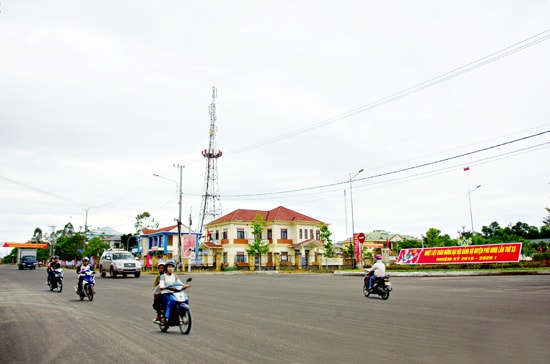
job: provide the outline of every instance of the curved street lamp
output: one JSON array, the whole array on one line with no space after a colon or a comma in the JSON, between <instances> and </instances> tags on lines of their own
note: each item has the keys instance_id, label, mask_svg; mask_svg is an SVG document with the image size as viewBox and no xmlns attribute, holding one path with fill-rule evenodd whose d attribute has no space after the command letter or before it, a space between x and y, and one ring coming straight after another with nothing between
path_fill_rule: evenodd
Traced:
<instances>
[{"instance_id":1,"label":"curved street lamp","mask_svg":"<svg viewBox=\"0 0 550 364\"><path fill-rule=\"evenodd\" d=\"M177 181L176 181L166 177L157 174L153 174L153 176L168 180L174 182L176 185L179 196L179 212L177 221L178 237L178 257L179 265L183 270L183 258L181 252L181 225L182 203L182 171L185 166L178 164L174 164L173 167L178 168L180 173L179 185Z\"/></svg>"},{"instance_id":2,"label":"curved street lamp","mask_svg":"<svg viewBox=\"0 0 550 364\"><path fill-rule=\"evenodd\" d=\"M474 231L473 216L472 212L471 197L470 198L471 194L472 193L476 190L481 187L481 185L477 185L476 187L472 189L473 190L468 189L468 194L469 206L471 225L471 232L473 236Z\"/></svg>"}]
</instances>

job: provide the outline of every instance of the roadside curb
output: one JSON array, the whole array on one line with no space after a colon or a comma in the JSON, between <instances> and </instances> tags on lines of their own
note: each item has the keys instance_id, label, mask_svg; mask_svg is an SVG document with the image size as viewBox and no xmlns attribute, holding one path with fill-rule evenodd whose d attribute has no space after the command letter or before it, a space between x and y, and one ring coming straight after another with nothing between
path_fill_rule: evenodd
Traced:
<instances>
[{"instance_id":1,"label":"roadside curb","mask_svg":"<svg viewBox=\"0 0 550 364\"><path fill-rule=\"evenodd\" d=\"M550 270L519 270L515 271L463 271L441 272L442 271L434 272L430 272L426 271L422 272L394 272L388 271L387 274L393 277L444 277L467 276L487 276L510 275L550 275ZM352 276L364 276L364 272L334 272L335 275Z\"/></svg>"}]
</instances>

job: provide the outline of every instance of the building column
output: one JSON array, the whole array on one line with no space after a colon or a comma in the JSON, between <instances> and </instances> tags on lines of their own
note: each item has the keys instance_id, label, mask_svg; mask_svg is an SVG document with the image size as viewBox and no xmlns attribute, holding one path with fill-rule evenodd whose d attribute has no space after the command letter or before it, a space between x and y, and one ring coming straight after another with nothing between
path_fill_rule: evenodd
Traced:
<instances>
[{"instance_id":1,"label":"building column","mask_svg":"<svg viewBox=\"0 0 550 364\"><path fill-rule=\"evenodd\" d=\"M255 256L248 254L249 269L250 271L254 271L255 269Z\"/></svg>"},{"instance_id":2,"label":"building column","mask_svg":"<svg viewBox=\"0 0 550 364\"><path fill-rule=\"evenodd\" d=\"M299 270L303 269L302 268L302 263L301 259L302 255L300 251L296 250L298 251L295 251L296 268Z\"/></svg>"},{"instance_id":3,"label":"building column","mask_svg":"<svg viewBox=\"0 0 550 364\"><path fill-rule=\"evenodd\" d=\"M279 271L280 269L280 254L279 252L275 252L274 255L275 270Z\"/></svg>"},{"instance_id":4,"label":"building column","mask_svg":"<svg viewBox=\"0 0 550 364\"><path fill-rule=\"evenodd\" d=\"M216 251L215 254L215 269L218 273L219 272L221 271L222 263L222 253L218 251Z\"/></svg>"}]
</instances>

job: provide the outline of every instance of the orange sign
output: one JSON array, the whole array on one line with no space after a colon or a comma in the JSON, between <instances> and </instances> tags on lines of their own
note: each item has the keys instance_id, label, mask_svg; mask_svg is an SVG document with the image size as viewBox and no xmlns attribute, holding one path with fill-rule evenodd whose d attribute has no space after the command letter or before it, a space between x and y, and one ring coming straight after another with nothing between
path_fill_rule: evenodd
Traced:
<instances>
[{"instance_id":1,"label":"orange sign","mask_svg":"<svg viewBox=\"0 0 550 364\"><path fill-rule=\"evenodd\" d=\"M1 247L8 248L25 248L32 249L30 248L41 249L46 249L50 246L46 243L26 243L8 242L4 242Z\"/></svg>"}]
</instances>

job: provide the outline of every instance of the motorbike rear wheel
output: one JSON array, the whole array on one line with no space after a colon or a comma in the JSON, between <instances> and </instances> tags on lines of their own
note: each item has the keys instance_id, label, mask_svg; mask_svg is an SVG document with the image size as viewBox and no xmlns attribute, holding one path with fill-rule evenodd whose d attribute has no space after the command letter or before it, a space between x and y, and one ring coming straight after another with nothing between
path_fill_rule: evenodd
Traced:
<instances>
[{"instance_id":1,"label":"motorbike rear wheel","mask_svg":"<svg viewBox=\"0 0 550 364\"><path fill-rule=\"evenodd\" d=\"M363 288L363 293L365 297L369 297L370 295L370 291L369 293L367 285L364 285Z\"/></svg>"},{"instance_id":2,"label":"motorbike rear wheel","mask_svg":"<svg viewBox=\"0 0 550 364\"><path fill-rule=\"evenodd\" d=\"M169 328L168 321L164 316L164 311L162 311L161 315L160 324L159 322L159 327L162 332L166 332L168 329Z\"/></svg>"},{"instance_id":3,"label":"motorbike rear wheel","mask_svg":"<svg viewBox=\"0 0 550 364\"><path fill-rule=\"evenodd\" d=\"M61 293L63 288L63 284L62 281L58 281L57 285L57 289L58 293Z\"/></svg>"},{"instance_id":4,"label":"motorbike rear wheel","mask_svg":"<svg viewBox=\"0 0 550 364\"><path fill-rule=\"evenodd\" d=\"M381 298L384 300L387 300L389 298L390 292L389 290L385 289L385 291L381 294Z\"/></svg>"},{"instance_id":5,"label":"motorbike rear wheel","mask_svg":"<svg viewBox=\"0 0 550 364\"><path fill-rule=\"evenodd\" d=\"M93 289L91 286L86 289L88 290L87 294L89 301L93 301L94 297Z\"/></svg>"},{"instance_id":6,"label":"motorbike rear wheel","mask_svg":"<svg viewBox=\"0 0 550 364\"><path fill-rule=\"evenodd\" d=\"M186 335L190 333L192 322L190 311L186 309L182 309L178 314L179 318L179 327L181 334Z\"/></svg>"}]
</instances>

